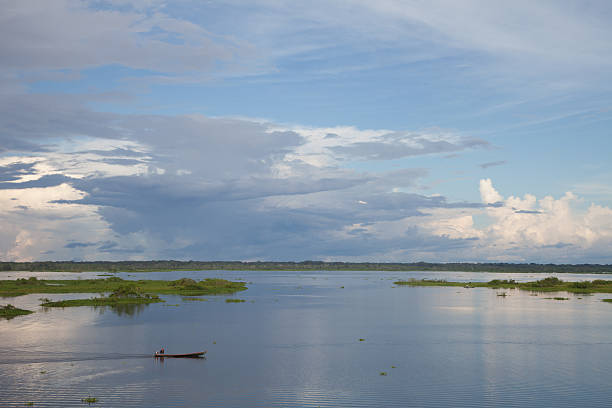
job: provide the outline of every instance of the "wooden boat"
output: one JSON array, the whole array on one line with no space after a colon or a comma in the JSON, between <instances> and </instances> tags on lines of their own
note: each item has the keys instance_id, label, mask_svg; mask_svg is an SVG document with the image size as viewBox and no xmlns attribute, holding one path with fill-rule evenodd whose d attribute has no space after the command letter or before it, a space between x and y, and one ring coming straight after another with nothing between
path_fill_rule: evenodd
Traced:
<instances>
[{"instance_id":1,"label":"wooden boat","mask_svg":"<svg viewBox=\"0 0 612 408\"><path fill-rule=\"evenodd\" d=\"M202 352L189 353L183 354L168 354L156 352L154 356L156 358L201 358L205 356L206 351L202 351Z\"/></svg>"}]
</instances>

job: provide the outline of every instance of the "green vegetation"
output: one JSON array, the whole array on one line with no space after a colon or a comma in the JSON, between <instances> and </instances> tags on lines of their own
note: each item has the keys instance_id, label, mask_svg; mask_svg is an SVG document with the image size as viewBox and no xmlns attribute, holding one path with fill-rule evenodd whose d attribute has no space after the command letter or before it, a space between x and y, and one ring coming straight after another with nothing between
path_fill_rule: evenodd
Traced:
<instances>
[{"instance_id":1,"label":"green vegetation","mask_svg":"<svg viewBox=\"0 0 612 408\"><path fill-rule=\"evenodd\" d=\"M402 271L453 271L476 272L501 272L508 273L517 272L540 273L612 273L612 265L584 264L575 265L569 264L546 264L480 263L428 263L424 262L404 263L358 263L313 261L291 262L251 262L229 261L190 261L159 260L155 261L88 262L74 262L70 261L46 262L0 262L0 271L48 271L81 272L87 271L98 272L133 272L156 271L185 270L289 270L302 271L335 270Z\"/></svg>"},{"instance_id":2,"label":"green vegetation","mask_svg":"<svg viewBox=\"0 0 612 408\"><path fill-rule=\"evenodd\" d=\"M380 372L380 374L378 375L382 376L386 376L389 374L386 372Z\"/></svg>"},{"instance_id":3,"label":"green vegetation","mask_svg":"<svg viewBox=\"0 0 612 408\"><path fill-rule=\"evenodd\" d=\"M89 396L86 398L82 398L81 401L89 404L93 404L99 401L98 400L98 399L94 397Z\"/></svg>"},{"instance_id":4,"label":"green vegetation","mask_svg":"<svg viewBox=\"0 0 612 408\"><path fill-rule=\"evenodd\" d=\"M243 299L233 299L229 298L224 300L226 301L224 302L229 303L243 303L246 301Z\"/></svg>"},{"instance_id":5,"label":"green vegetation","mask_svg":"<svg viewBox=\"0 0 612 408\"><path fill-rule=\"evenodd\" d=\"M33 312L28 310L20 309L10 304L8 304L4 306L0 306L0 318L2 318L11 319L17 316L23 315L27 315L33 313Z\"/></svg>"},{"instance_id":6,"label":"green vegetation","mask_svg":"<svg viewBox=\"0 0 612 408\"><path fill-rule=\"evenodd\" d=\"M205 279L201 281L185 278L173 281L153 280L142 280L134 281L124 280L118 277L112 277L104 279L50 280L39 280L35 278L10 280L0 280L0 296L17 296L35 293L107 293L121 290L127 286L129 290L134 290L141 294L175 294L187 296L193 296L223 294L230 294L247 289L244 282L234 282L221 279Z\"/></svg>"},{"instance_id":7,"label":"green vegetation","mask_svg":"<svg viewBox=\"0 0 612 408\"><path fill-rule=\"evenodd\" d=\"M612 299L602 299L603 303L604 302L612 303Z\"/></svg>"},{"instance_id":8,"label":"green vegetation","mask_svg":"<svg viewBox=\"0 0 612 408\"><path fill-rule=\"evenodd\" d=\"M496 279L488 282L451 282L444 280L430 280L426 279L418 280L414 279L395 281L395 285L414 286L431 286L474 287L486 287L496 289L504 288L505 289L517 289L538 292L556 292L563 291L573 293L612 293L612 281L597 279L592 281L566 282L555 277L549 277L536 281L519 283L513 280L500 280Z\"/></svg>"},{"instance_id":9,"label":"green vegetation","mask_svg":"<svg viewBox=\"0 0 612 408\"><path fill-rule=\"evenodd\" d=\"M209 300L207 298L191 297L183 297L182 300L185 301L198 301L202 302L207 301Z\"/></svg>"},{"instance_id":10,"label":"green vegetation","mask_svg":"<svg viewBox=\"0 0 612 408\"><path fill-rule=\"evenodd\" d=\"M88 306L116 306L126 304L145 304L163 302L157 295L153 295L142 293L141 289L135 285L131 284L132 285L122 285L107 297L103 296L95 298L83 299L65 300L53 302L49 301L42 303L41 306L48 307L65 307Z\"/></svg>"}]
</instances>

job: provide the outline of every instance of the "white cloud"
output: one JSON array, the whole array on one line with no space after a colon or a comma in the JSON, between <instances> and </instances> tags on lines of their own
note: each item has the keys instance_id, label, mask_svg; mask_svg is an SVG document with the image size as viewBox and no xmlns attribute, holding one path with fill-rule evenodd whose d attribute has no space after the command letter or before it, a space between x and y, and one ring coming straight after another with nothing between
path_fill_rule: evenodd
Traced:
<instances>
[{"instance_id":1,"label":"white cloud","mask_svg":"<svg viewBox=\"0 0 612 408\"><path fill-rule=\"evenodd\" d=\"M480 182L480 193L482 201L486 204L495 203L502 201L502 197L493 187L491 179L481 179Z\"/></svg>"},{"instance_id":2,"label":"white cloud","mask_svg":"<svg viewBox=\"0 0 612 408\"><path fill-rule=\"evenodd\" d=\"M490 206L477 211L444 209L426 210L433 218L418 221L422 228L431 233L456 239L474 239L472 253L475 258L509 261L524 261L535 260L551 262L589 262L584 258L590 256L606 262L611 262L610 254L601 249L612 245L612 208L592 204L585 210L581 208L582 201L570 191L559 199L549 196L538 199L533 195L527 194L522 198L512 196L505 198L496 191L490 179L484 179L480 181L483 204L502 202L502 206ZM489 220L486 225L477 226L474 221L474 216L485 217Z\"/></svg>"}]
</instances>

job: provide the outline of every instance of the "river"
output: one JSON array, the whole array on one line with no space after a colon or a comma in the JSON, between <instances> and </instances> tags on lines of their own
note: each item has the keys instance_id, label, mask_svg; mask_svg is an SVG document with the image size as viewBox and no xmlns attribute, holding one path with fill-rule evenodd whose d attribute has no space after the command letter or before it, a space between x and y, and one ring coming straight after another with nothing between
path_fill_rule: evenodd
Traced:
<instances>
[{"instance_id":1,"label":"river","mask_svg":"<svg viewBox=\"0 0 612 408\"><path fill-rule=\"evenodd\" d=\"M89 294L28 295L15 298L0 298L0 305L10 303L37 313L0 322L0 406L5 407L67 407L86 406L85 397L97 398L94 407L487 407L491 406L542 407L609 406L612 394L612 304L600 301L612 294L579 295L563 294L568 300L545 299L556 294L534 294L516 290L500 291L487 288L437 287L395 287L394 280L426 277L462 281L485 281L493 279L535 280L550 275L449 272L347 272L183 271L179 272L117 274L126 279L165 279L218 277L248 282L248 290L229 296L204 296L205 302L178 296L161 296L167 302L120 309L83 307L45 310L39 307L41 295L54 300L93 296ZM152 354L163 346L167 353L183 353L207 350L207 359L153 359ZM19 277L36 276L41 279L90 278L97 273L66 274L50 273L21 273ZM612 279L612 275L590 275L556 274L563 280ZM0 273L0 279L15 279L14 273ZM244 299L245 303L226 303L226 298Z\"/></svg>"}]
</instances>

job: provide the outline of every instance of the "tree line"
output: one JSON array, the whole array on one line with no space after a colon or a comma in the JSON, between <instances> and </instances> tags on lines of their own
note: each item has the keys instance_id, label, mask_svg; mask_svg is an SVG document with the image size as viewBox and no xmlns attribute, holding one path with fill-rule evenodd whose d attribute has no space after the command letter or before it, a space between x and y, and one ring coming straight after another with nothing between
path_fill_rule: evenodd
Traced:
<instances>
[{"instance_id":1,"label":"tree line","mask_svg":"<svg viewBox=\"0 0 612 408\"><path fill-rule=\"evenodd\" d=\"M25 262L0 262L0 271L47 271L80 272L90 271L95 272L132 272L182 270L251 270L332 271L447 271L474 272L503 272L510 273L514 272L535 273L612 273L612 265L603 264L547 264L525 263L439 263L417 262L412 263L336 262L313 261L289 262L257 261L250 262L236 261L200 261L153 260L149 261L47 261Z\"/></svg>"}]
</instances>

